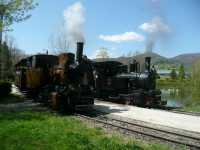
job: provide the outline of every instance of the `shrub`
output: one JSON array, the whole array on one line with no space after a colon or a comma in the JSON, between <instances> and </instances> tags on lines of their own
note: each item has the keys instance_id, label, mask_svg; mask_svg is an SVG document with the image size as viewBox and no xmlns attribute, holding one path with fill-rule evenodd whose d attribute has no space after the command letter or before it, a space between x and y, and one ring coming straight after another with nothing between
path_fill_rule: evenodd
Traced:
<instances>
[{"instance_id":1,"label":"shrub","mask_svg":"<svg viewBox=\"0 0 200 150\"><path fill-rule=\"evenodd\" d=\"M0 81L0 96L6 96L10 94L11 90L11 83L7 81Z\"/></svg>"},{"instance_id":2,"label":"shrub","mask_svg":"<svg viewBox=\"0 0 200 150\"><path fill-rule=\"evenodd\" d=\"M174 67L171 71L170 75L171 79L175 80L176 78L177 80L177 74L175 69Z\"/></svg>"}]
</instances>

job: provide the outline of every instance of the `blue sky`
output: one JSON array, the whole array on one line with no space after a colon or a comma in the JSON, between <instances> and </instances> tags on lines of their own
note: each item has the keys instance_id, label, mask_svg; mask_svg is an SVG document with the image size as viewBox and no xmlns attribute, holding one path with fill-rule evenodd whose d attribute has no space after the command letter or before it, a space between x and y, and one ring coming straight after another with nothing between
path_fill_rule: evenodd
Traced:
<instances>
[{"instance_id":1,"label":"blue sky","mask_svg":"<svg viewBox=\"0 0 200 150\"><path fill-rule=\"evenodd\" d=\"M23 23L15 24L11 27L15 30L8 34L11 35L15 38L17 46L28 54L43 53L45 49L51 49L49 42L49 38L64 20L64 11L76 2L81 2L85 10L85 39L86 41L84 53L93 58L96 54L96 51L101 47L106 47L109 51L110 57L116 57L130 52L135 53L136 51L143 52L145 51L146 43L148 43L148 39L151 39L152 35L148 27L153 27L155 18L159 18L159 23L162 28L163 30L156 30L160 33L156 35L155 42L155 46L153 47L153 51L167 57L171 57L179 54L200 52L200 1L198 0L121 0L83 0L79 1L71 0L38 0L39 5L36 9L32 11L32 17ZM143 39L138 40L135 34L143 37ZM127 36L126 32L131 33L131 35ZM142 25L147 28L141 28ZM167 31L163 31L167 28Z\"/></svg>"}]
</instances>

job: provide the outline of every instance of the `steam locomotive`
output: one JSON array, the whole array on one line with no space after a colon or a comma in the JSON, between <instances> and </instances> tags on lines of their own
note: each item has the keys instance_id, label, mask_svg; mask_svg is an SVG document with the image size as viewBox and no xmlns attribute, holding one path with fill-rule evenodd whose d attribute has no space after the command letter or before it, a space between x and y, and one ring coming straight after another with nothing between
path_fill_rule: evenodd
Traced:
<instances>
[{"instance_id":1,"label":"steam locomotive","mask_svg":"<svg viewBox=\"0 0 200 150\"><path fill-rule=\"evenodd\" d=\"M133 105L135 105L143 107L160 107L166 104L164 101L161 101L161 91L157 89L156 88L156 81L157 75L156 71L154 67L151 68L151 58L146 56L145 61L145 70L142 74L140 71L140 64L135 60L132 61L128 66L116 61L94 62L94 69L96 74L95 77L96 77L95 81L96 97L110 101L118 103Z\"/></svg>"},{"instance_id":2,"label":"steam locomotive","mask_svg":"<svg viewBox=\"0 0 200 150\"><path fill-rule=\"evenodd\" d=\"M122 63L115 61L107 61L97 62L90 60L85 56L83 56L83 48L84 44L78 41L77 45L76 60L75 59L75 54L71 53L63 53L58 56L50 55L34 55L21 60L15 65L16 69L16 84L21 90L25 90L35 97L36 101L38 101L48 105L50 104L52 108L58 110L62 113L74 112L77 106L93 105L95 98L121 103L146 107L159 107L165 104L161 100L161 94L160 90L156 90L156 73L155 69L151 67L151 57L145 57L145 70L142 74L140 71L140 65L137 61L133 60L133 62L128 65L123 65Z\"/></svg>"}]
</instances>

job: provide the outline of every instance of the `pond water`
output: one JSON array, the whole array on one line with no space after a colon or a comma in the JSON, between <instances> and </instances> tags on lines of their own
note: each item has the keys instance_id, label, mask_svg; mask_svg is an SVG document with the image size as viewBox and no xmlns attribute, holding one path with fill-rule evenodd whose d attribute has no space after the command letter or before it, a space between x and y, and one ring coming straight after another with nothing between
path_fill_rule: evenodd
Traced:
<instances>
[{"instance_id":1,"label":"pond water","mask_svg":"<svg viewBox=\"0 0 200 150\"><path fill-rule=\"evenodd\" d=\"M173 107L178 108L183 107L187 105L193 101L192 90L192 88L187 86L188 87L182 86L175 87L169 86L159 86L158 88L161 90L162 94L162 100L163 100L167 101L167 106L169 107Z\"/></svg>"},{"instance_id":2,"label":"pond water","mask_svg":"<svg viewBox=\"0 0 200 150\"><path fill-rule=\"evenodd\" d=\"M191 106L192 107L196 107L193 105L200 105L200 95L198 90L191 86L189 85L184 84L180 85L161 85L156 87L161 90L162 94L161 96L163 101L167 101L167 105L165 106L172 108L186 108Z\"/></svg>"},{"instance_id":3,"label":"pond water","mask_svg":"<svg viewBox=\"0 0 200 150\"><path fill-rule=\"evenodd\" d=\"M167 89L166 88L162 88L161 90L162 94L162 100L167 101L167 107L180 108L182 108L184 105L184 100L182 99L184 99L181 94L180 89L171 88Z\"/></svg>"}]
</instances>

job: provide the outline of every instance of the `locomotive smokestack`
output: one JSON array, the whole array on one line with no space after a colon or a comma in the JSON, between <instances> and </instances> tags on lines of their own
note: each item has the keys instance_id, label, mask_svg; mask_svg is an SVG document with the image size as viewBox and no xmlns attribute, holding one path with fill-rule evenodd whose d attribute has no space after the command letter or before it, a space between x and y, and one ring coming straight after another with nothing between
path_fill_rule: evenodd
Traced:
<instances>
[{"instance_id":1,"label":"locomotive smokestack","mask_svg":"<svg viewBox=\"0 0 200 150\"><path fill-rule=\"evenodd\" d=\"M77 42L77 48L76 57L76 61L79 63L81 63L83 55L83 49L84 43L82 42Z\"/></svg>"},{"instance_id":2,"label":"locomotive smokestack","mask_svg":"<svg viewBox=\"0 0 200 150\"><path fill-rule=\"evenodd\" d=\"M151 57L145 57L145 70L149 72L150 72L151 62Z\"/></svg>"}]
</instances>

